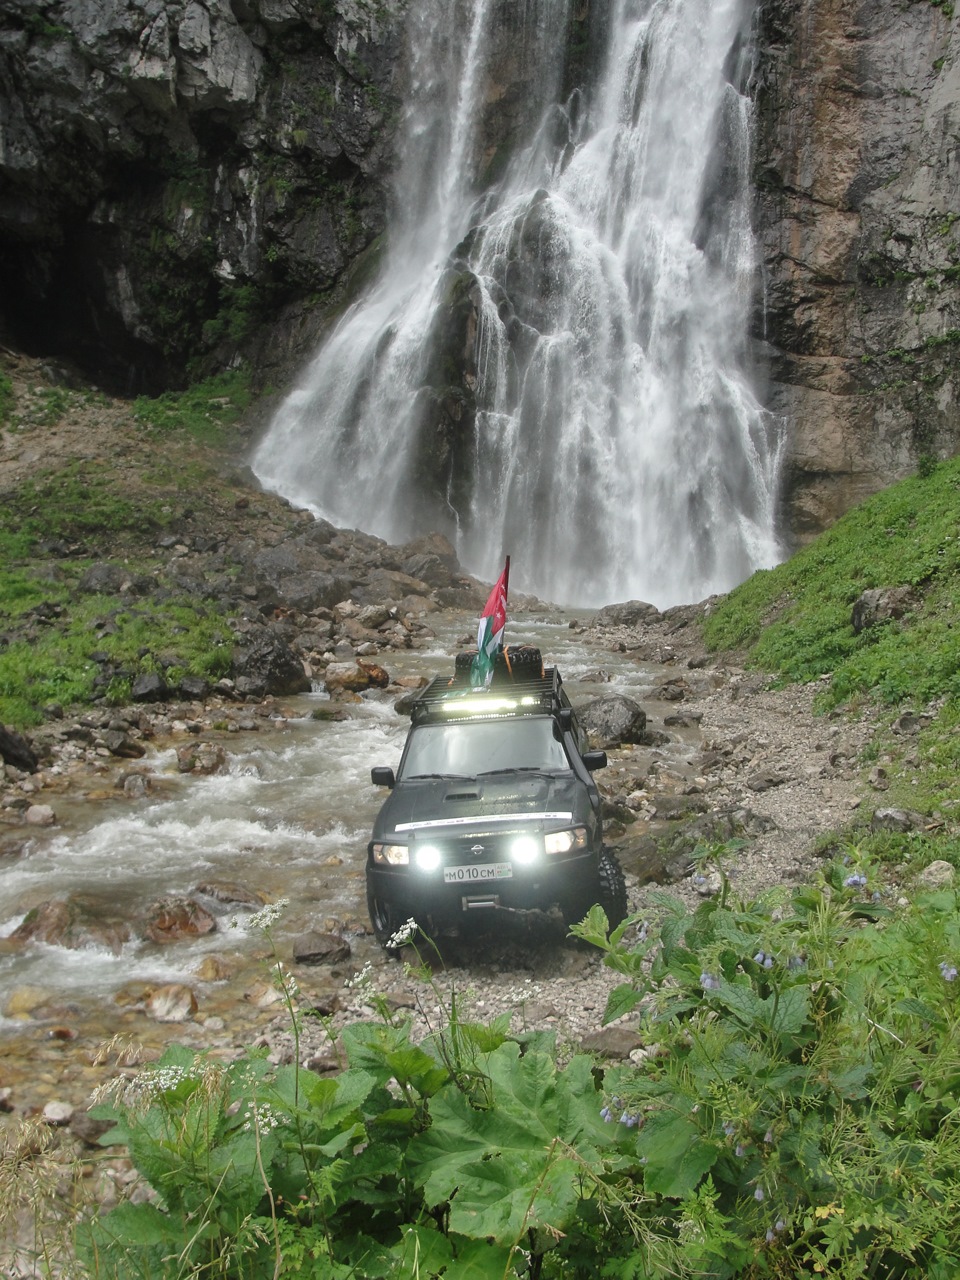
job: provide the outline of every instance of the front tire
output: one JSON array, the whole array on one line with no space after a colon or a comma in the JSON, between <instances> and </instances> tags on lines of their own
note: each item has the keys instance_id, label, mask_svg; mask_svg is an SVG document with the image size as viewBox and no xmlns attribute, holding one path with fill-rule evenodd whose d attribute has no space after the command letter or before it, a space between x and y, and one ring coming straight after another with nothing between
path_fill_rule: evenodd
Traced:
<instances>
[{"instance_id":1,"label":"front tire","mask_svg":"<svg viewBox=\"0 0 960 1280\"><path fill-rule=\"evenodd\" d=\"M399 948L388 946L389 942L403 922L399 920L395 909L368 889L367 896L367 908L374 934L378 942L388 955L395 956L399 955Z\"/></svg>"},{"instance_id":2,"label":"front tire","mask_svg":"<svg viewBox=\"0 0 960 1280\"><path fill-rule=\"evenodd\" d=\"M606 914L610 931L614 930L626 917L628 909L625 879L617 857L610 849L602 848L598 858L596 887L592 896L584 895L573 901L561 904L562 913L567 926L580 923L593 905L599 905Z\"/></svg>"}]
</instances>

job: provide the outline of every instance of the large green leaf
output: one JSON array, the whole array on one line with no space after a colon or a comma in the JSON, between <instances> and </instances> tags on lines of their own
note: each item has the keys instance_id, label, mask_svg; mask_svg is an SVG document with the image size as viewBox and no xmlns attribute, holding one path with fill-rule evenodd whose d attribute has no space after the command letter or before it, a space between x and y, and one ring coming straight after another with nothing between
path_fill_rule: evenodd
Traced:
<instances>
[{"instance_id":1,"label":"large green leaf","mask_svg":"<svg viewBox=\"0 0 960 1280\"><path fill-rule=\"evenodd\" d=\"M668 1197L683 1198L691 1193L705 1173L711 1169L721 1152L721 1147L716 1143L703 1137L693 1118L675 1112L661 1111L649 1114L639 1136L638 1147L645 1161L644 1182L647 1191Z\"/></svg>"}]
</instances>

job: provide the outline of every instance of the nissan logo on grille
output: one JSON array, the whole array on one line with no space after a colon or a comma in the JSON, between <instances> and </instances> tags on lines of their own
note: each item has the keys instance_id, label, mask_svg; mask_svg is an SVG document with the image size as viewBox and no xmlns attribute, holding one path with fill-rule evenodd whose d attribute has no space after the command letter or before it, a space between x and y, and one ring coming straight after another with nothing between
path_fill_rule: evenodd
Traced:
<instances>
[{"instance_id":1,"label":"nissan logo on grille","mask_svg":"<svg viewBox=\"0 0 960 1280\"><path fill-rule=\"evenodd\" d=\"M474 845L470 848L470 852L475 856L478 856L484 852L484 846L478 843Z\"/></svg>"}]
</instances>

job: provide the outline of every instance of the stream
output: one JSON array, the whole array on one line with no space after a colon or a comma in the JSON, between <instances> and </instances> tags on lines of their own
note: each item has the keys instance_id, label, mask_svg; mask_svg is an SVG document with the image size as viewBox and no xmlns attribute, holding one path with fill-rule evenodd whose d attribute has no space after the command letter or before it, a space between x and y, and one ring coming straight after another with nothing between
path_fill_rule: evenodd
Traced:
<instances>
[{"instance_id":1,"label":"stream","mask_svg":"<svg viewBox=\"0 0 960 1280\"><path fill-rule=\"evenodd\" d=\"M380 951L367 929L364 889L365 844L383 793L369 783L372 765L398 765L409 721L395 712L396 693L373 692L343 706L343 720L312 719L310 713L330 703L323 692L283 700L285 719L261 720L259 732L204 732L227 750L227 770L207 777L178 773L174 746L153 750L143 759L155 782L148 797L60 806L61 825L37 834L0 865L0 1080L18 1113L56 1097L79 1105L89 1091L97 1047L116 1035L156 1051L172 1039L226 1053L257 1038L259 1028L279 1011L257 996L270 988L267 972L273 956L262 931L248 927L251 912L200 899L218 915L216 930L202 937L161 945L136 938L119 951L19 943L10 938L28 910L45 900L83 892L132 923L152 901L165 894L191 895L202 882L240 885L268 902L284 897L289 903L270 934L278 956L289 964L293 939L308 931L332 929L347 936L354 954L331 975L340 984ZM665 668L644 668L628 655L596 650L565 614L545 613L522 625L522 640L540 645L547 663L558 665L575 705L616 687L645 703ZM380 655L393 680L444 671L475 620L441 614L429 648ZM187 1023L160 1023L145 1012L144 999L156 986L181 983L194 990L199 1008ZM590 680L600 668L610 680ZM300 970L311 980L321 971Z\"/></svg>"}]
</instances>

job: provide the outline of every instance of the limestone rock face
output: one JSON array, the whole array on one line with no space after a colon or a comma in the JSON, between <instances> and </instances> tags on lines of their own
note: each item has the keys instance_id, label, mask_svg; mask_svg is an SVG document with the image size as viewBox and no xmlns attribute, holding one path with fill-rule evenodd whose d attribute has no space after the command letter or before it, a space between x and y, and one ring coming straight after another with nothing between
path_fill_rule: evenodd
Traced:
<instances>
[{"instance_id":1,"label":"limestone rock face","mask_svg":"<svg viewBox=\"0 0 960 1280\"><path fill-rule=\"evenodd\" d=\"M783 0L761 4L757 153L757 223L762 249L765 302L756 327L771 349L770 407L785 417L788 432L785 519L799 542L819 531L864 497L916 469L919 459L950 456L960 447L960 384L955 374L960 328L960 222L956 199L959 161L955 138L960 128L960 41L951 14L934 4L893 5L877 0L850 5L840 0Z\"/></svg>"},{"instance_id":2,"label":"limestone rock face","mask_svg":"<svg viewBox=\"0 0 960 1280\"><path fill-rule=\"evenodd\" d=\"M42 340L45 350L60 348L119 390L160 389L180 379L185 361L205 351L220 363L270 315L335 286L349 265L382 231L395 111L392 82L401 44L399 1L330 0L321 4L282 0L183 0L122 4L115 0L9 0L0 16L0 314L21 342Z\"/></svg>"}]
</instances>

